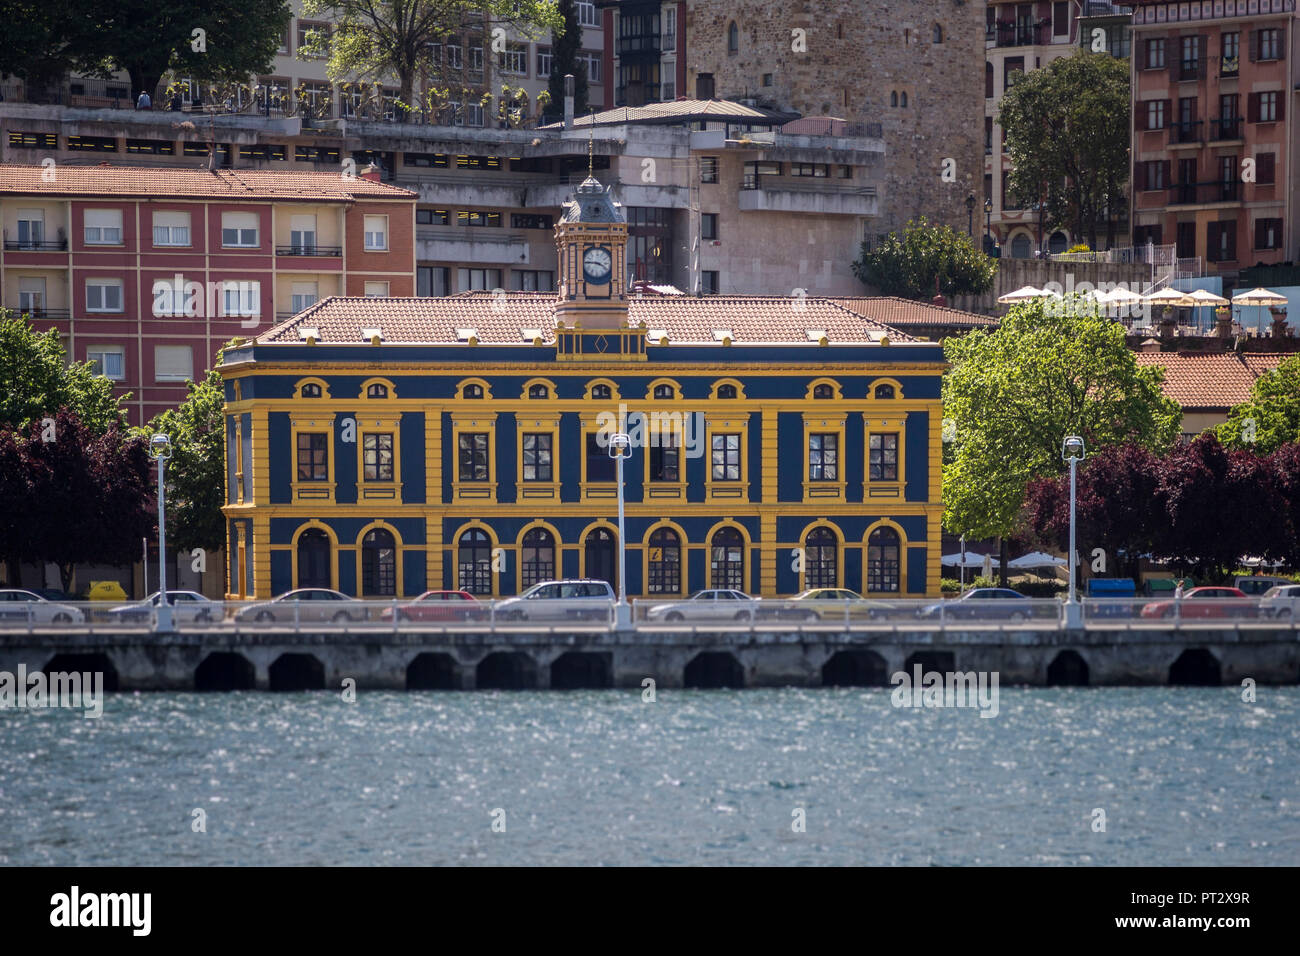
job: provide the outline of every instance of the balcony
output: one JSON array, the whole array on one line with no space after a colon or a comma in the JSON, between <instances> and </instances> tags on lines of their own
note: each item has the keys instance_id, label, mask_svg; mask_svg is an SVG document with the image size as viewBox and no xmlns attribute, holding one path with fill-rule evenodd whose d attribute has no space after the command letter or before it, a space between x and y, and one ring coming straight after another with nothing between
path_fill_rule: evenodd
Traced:
<instances>
[{"instance_id":1,"label":"balcony","mask_svg":"<svg viewBox=\"0 0 1300 956\"><path fill-rule=\"evenodd\" d=\"M1201 131L1202 121L1195 121L1175 122L1170 125L1170 144L1174 145L1181 144L1196 144L1201 142Z\"/></svg>"},{"instance_id":2,"label":"balcony","mask_svg":"<svg viewBox=\"0 0 1300 956\"><path fill-rule=\"evenodd\" d=\"M1243 120L1239 117L1234 118L1210 120L1210 142L1238 140L1243 139Z\"/></svg>"},{"instance_id":3,"label":"balcony","mask_svg":"<svg viewBox=\"0 0 1300 956\"><path fill-rule=\"evenodd\" d=\"M1181 60L1172 71L1179 82L1196 81L1205 77L1205 60L1200 58Z\"/></svg>"},{"instance_id":4,"label":"balcony","mask_svg":"<svg viewBox=\"0 0 1300 956\"><path fill-rule=\"evenodd\" d=\"M70 319L71 313L69 309L56 309L41 307L27 308L20 305L16 307L6 306L8 310L17 314L27 314L33 321L44 320L65 320Z\"/></svg>"},{"instance_id":5,"label":"balcony","mask_svg":"<svg viewBox=\"0 0 1300 956\"><path fill-rule=\"evenodd\" d=\"M276 256L299 257L342 257L342 247L332 246L321 246L312 244L308 245L277 246L275 250Z\"/></svg>"},{"instance_id":6,"label":"balcony","mask_svg":"<svg viewBox=\"0 0 1300 956\"><path fill-rule=\"evenodd\" d=\"M658 57L661 52L661 40L658 33L645 33L618 37L617 48L620 57L643 55Z\"/></svg>"},{"instance_id":7,"label":"balcony","mask_svg":"<svg viewBox=\"0 0 1300 956\"><path fill-rule=\"evenodd\" d=\"M1053 42L1051 21L1041 21L1037 24L1022 22L1018 24L1007 21L1000 21L994 29L986 29L986 42L998 47L1049 45ZM1062 37L1063 42L1069 39Z\"/></svg>"},{"instance_id":8,"label":"balcony","mask_svg":"<svg viewBox=\"0 0 1300 956\"><path fill-rule=\"evenodd\" d=\"M1235 180L1202 183L1180 184L1169 187L1169 205L1192 205L1241 201L1242 196L1241 183Z\"/></svg>"},{"instance_id":9,"label":"balcony","mask_svg":"<svg viewBox=\"0 0 1300 956\"><path fill-rule=\"evenodd\" d=\"M59 251L66 252L68 247L66 239L51 241L4 240L4 251Z\"/></svg>"},{"instance_id":10,"label":"balcony","mask_svg":"<svg viewBox=\"0 0 1300 956\"><path fill-rule=\"evenodd\" d=\"M424 262L454 262L463 264L524 265L530 261L530 246L526 235L515 233L502 233L494 229L467 227L450 227L443 231L421 230L417 232L417 260Z\"/></svg>"},{"instance_id":11,"label":"balcony","mask_svg":"<svg viewBox=\"0 0 1300 956\"><path fill-rule=\"evenodd\" d=\"M746 180L739 192L738 203L739 211L760 211L833 215L874 216L878 214L878 202L875 187L838 187L829 183L801 183L789 180L774 180L768 176L758 176Z\"/></svg>"}]
</instances>

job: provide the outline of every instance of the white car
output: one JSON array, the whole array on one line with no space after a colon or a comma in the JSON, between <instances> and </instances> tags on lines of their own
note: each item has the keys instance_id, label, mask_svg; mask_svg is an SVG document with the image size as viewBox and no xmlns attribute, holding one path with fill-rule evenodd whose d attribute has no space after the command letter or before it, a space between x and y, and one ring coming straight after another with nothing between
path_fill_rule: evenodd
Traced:
<instances>
[{"instance_id":1,"label":"white car","mask_svg":"<svg viewBox=\"0 0 1300 956\"><path fill-rule=\"evenodd\" d=\"M85 621L85 615L80 609L68 605L53 602L31 591L20 589L0 590L0 620L21 622L65 624Z\"/></svg>"},{"instance_id":2,"label":"white car","mask_svg":"<svg viewBox=\"0 0 1300 956\"><path fill-rule=\"evenodd\" d=\"M655 605L647 609L646 618L647 622L676 622L690 620L727 620L750 621L760 613L760 600L736 589L707 589L696 592L684 601Z\"/></svg>"},{"instance_id":3,"label":"white car","mask_svg":"<svg viewBox=\"0 0 1300 956\"><path fill-rule=\"evenodd\" d=\"M610 583L602 579L577 579L539 582L515 597L501 601L494 607L493 616L500 621L540 620L570 620L609 621L616 595Z\"/></svg>"},{"instance_id":4,"label":"white car","mask_svg":"<svg viewBox=\"0 0 1300 956\"><path fill-rule=\"evenodd\" d=\"M172 610L172 620L177 623L208 622L221 619L223 612L219 604L196 592L169 589L167 593ZM156 591L140 602L114 607L107 612L108 618L117 623L150 622L160 602L160 592Z\"/></svg>"}]
</instances>

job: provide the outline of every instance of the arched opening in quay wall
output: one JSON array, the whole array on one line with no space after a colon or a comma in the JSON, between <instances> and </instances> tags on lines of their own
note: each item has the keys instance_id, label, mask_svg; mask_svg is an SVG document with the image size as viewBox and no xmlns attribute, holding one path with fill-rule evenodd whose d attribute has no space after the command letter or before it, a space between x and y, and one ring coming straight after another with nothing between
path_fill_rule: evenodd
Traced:
<instances>
[{"instance_id":1,"label":"arched opening in quay wall","mask_svg":"<svg viewBox=\"0 0 1300 956\"><path fill-rule=\"evenodd\" d=\"M102 687L105 692L116 692L119 688L119 675L110 658L104 653L60 653L52 657L42 671L48 676L54 673L102 673Z\"/></svg>"},{"instance_id":2,"label":"arched opening in quay wall","mask_svg":"<svg viewBox=\"0 0 1300 956\"><path fill-rule=\"evenodd\" d=\"M1168 683L1172 686L1222 686L1222 681L1220 663L1209 650L1202 648L1194 648L1183 651L1170 667Z\"/></svg>"},{"instance_id":3,"label":"arched opening in quay wall","mask_svg":"<svg viewBox=\"0 0 1300 956\"><path fill-rule=\"evenodd\" d=\"M570 651L563 654L551 664L551 688L563 690L576 689L604 689L613 687L612 662L612 655L608 653Z\"/></svg>"},{"instance_id":4,"label":"arched opening in quay wall","mask_svg":"<svg viewBox=\"0 0 1300 956\"><path fill-rule=\"evenodd\" d=\"M196 669L194 679L196 691L222 691L251 690L255 689L255 669L253 663L241 654L230 652L212 652L206 656Z\"/></svg>"},{"instance_id":5,"label":"arched opening in quay wall","mask_svg":"<svg viewBox=\"0 0 1300 956\"><path fill-rule=\"evenodd\" d=\"M914 652L906 659L903 669L911 679L915 668L919 663L923 675L932 672L948 673L956 671L954 654L950 651L940 651L927 650Z\"/></svg>"},{"instance_id":6,"label":"arched opening in quay wall","mask_svg":"<svg viewBox=\"0 0 1300 956\"><path fill-rule=\"evenodd\" d=\"M279 656L269 667L269 690L274 691L290 691L321 690L325 688L324 666L320 660L313 655L301 653L286 653Z\"/></svg>"},{"instance_id":7,"label":"arched opening in quay wall","mask_svg":"<svg viewBox=\"0 0 1300 956\"><path fill-rule=\"evenodd\" d=\"M461 688L456 660L451 655L444 653L424 652L419 654L411 661L406 670L406 690L411 691L438 690L453 690Z\"/></svg>"},{"instance_id":8,"label":"arched opening in quay wall","mask_svg":"<svg viewBox=\"0 0 1300 956\"><path fill-rule=\"evenodd\" d=\"M488 655L476 666L476 688L481 689L518 690L529 690L538 688L538 676L536 662L527 654L520 652L495 652Z\"/></svg>"},{"instance_id":9,"label":"arched opening in quay wall","mask_svg":"<svg viewBox=\"0 0 1300 956\"><path fill-rule=\"evenodd\" d=\"M683 687L701 689L740 689L744 687L744 672L742 666L735 656L727 652L710 651L697 654L686 666Z\"/></svg>"},{"instance_id":10,"label":"arched opening in quay wall","mask_svg":"<svg viewBox=\"0 0 1300 956\"><path fill-rule=\"evenodd\" d=\"M1054 657L1047 669L1047 686L1088 686L1090 682L1090 669L1081 655L1072 650L1063 650Z\"/></svg>"},{"instance_id":11,"label":"arched opening in quay wall","mask_svg":"<svg viewBox=\"0 0 1300 956\"><path fill-rule=\"evenodd\" d=\"M883 657L873 651L865 650L841 650L832 655L828 661L823 665L821 673L823 686L856 687L881 687L889 685L887 665Z\"/></svg>"}]
</instances>

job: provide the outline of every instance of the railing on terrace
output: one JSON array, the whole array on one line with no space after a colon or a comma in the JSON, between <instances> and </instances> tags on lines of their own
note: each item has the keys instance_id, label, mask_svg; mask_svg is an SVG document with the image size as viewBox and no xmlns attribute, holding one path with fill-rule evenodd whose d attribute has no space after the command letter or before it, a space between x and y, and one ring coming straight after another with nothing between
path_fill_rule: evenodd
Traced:
<instances>
[{"instance_id":1,"label":"railing on terrace","mask_svg":"<svg viewBox=\"0 0 1300 956\"><path fill-rule=\"evenodd\" d=\"M277 246L274 253L278 256L331 257L342 257L342 246L325 246L312 244L303 245Z\"/></svg>"},{"instance_id":2,"label":"railing on terrace","mask_svg":"<svg viewBox=\"0 0 1300 956\"><path fill-rule=\"evenodd\" d=\"M4 240L4 250L9 251L67 251L68 245L66 238L50 241Z\"/></svg>"},{"instance_id":3,"label":"railing on terrace","mask_svg":"<svg viewBox=\"0 0 1300 956\"><path fill-rule=\"evenodd\" d=\"M172 606L173 625L178 631L223 634L242 632L357 634L444 632L467 633L605 633L617 625L618 609L610 599L457 601L371 598L366 600L179 602ZM644 636L677 632L785 632L811 634L856 631L917 632L987 630L1058 631L1064 626L1064 602L1059 599L870 599L845 601L776 599L716 601L665 598L635 600L630 607L632 625ZM1084 625L1098 629L1295 629L1300 616L1300 599L1094 598L1081 598ZM57 631L84 633L142 632L157 629L157 607L140 603L54 601L0 603L0 634Z\"/></svg>"}]
</instances>

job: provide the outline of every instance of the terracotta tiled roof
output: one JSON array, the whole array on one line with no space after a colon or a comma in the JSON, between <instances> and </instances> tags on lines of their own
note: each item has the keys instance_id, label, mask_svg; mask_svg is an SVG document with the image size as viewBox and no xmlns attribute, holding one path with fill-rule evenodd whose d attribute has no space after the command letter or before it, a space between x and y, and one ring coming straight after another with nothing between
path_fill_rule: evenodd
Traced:
<instances>
[{"instance_id":1,"label":"terracotta tiled roof","mask_svg":"<svg viewBox=\"0 0 1300 956\"><path fill-rule=\"evenodd\" d=\"M105 165L89 166L61 165L54 167L54 182L42 181L45 166L21 164L0 164L0 194L32 194L67 196L178 199L219 199L231 201L300 200L323 202L369 198L413 200L417 194L391 185L372 181L361 176L345 177L338 172L130 167Z\"/></svg>"},{"instance_id":2,"label":"terracotta tiled roof","mask_svg":"<svg viewBox=\"0 0 1300 956\"><path fill-rule=\"evenodd\" d=\"M735 101L684 99L671 102L653 103L636 107L620 107L575 118L574 125L584 127L632 123L679 122L694 119L745 121L782 125L798 114L781 113L749 106ZM539 128L546 129L563 128L563 122L557 122Z\"/></svg>"},{"instance_id":3,"label":"terracotta tiled roof","mask_svg":"<svg viewBox=\"0 0 1300 956\"><path fill-rule=\"evenodd\" d=\"M533 338L523 330L539 330L544 342L554 342L556 294L550 293L509 293L494 297L492 293L480 292L437 298L327 298L259 336L259 343L301 342L301 329L317 329L319 343L362 343L362 329L381 328L385 343L454 343L462 339L461 330L472 330L481 344L520 344ZM735 344L810 343L824 334L830 344L868 344L887 336L893 342L916 342L914 338L840 306L828 299L763 296L649 296L629 299L629 328L644 322L648 333L666 333L670 344L717 344L720 333L728 333Z\"/></svg>"},{"instance_id":4,"label":"terracotta tiled roof","mask_svg":"<svg viewBox=\"0 0 1300 956\"><path fill-rule=\"evenodd\" d=\"M982 327L993 328L998 326L999 318L902 298L882 296L878 297L847 297L832 299L835 304L851 310L864 317L895 328L906 328L910 326L942 326L972 328Z\"/></svg>"},{"instance_id":5,"label":"terracotta tiled roof","mask_svg":"<svg viewBox=\"0 0 1300 956\"><path fill-rule=\"evenodd\" d=\"M1288 353L1249 353L1239 356L1232 352L1200 353L1164 353L1152 352L1135 354L1139 366L1160 366L1166 369L1162 392L1185 409L1228 409L1249 399L1252 383L1265 372L1274 369L1284 360L1292 356Z\"/></svg>"}]
</instances>

